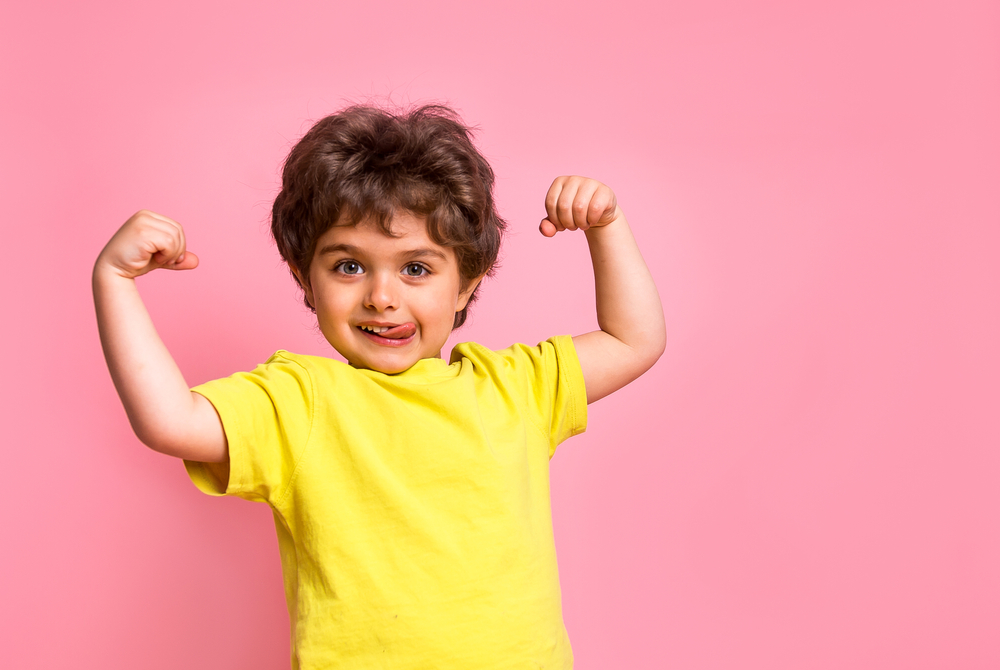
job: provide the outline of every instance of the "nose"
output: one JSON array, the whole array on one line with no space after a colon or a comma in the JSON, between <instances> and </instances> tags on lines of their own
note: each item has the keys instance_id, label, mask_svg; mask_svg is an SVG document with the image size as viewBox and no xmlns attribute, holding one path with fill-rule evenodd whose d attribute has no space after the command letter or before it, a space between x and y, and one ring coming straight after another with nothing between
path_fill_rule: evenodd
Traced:
<instances>
[{"instance_id":1,"label":"nose","mask_svg":"<svg viewBox=\"0 0 1000 670\"><path fill-rule=\"evenodd\" d=\"M392 273L371 272L368 289L365 299L365 306L376 311L383 312L398 307L399 294L397 283Z\"/></svg>"}]
</instances>

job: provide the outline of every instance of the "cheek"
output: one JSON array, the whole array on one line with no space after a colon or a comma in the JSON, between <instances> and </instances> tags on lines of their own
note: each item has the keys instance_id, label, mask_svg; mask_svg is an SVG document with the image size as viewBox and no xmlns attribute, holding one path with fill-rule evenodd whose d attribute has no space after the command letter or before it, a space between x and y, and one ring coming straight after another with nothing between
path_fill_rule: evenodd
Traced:
<instances>
[{"instance_id":1,"label":"cheek","mask_svg":"<svg viewBox=\"0 0 1000 670\"><path fill-rule=\"evenodd\" d=\"M315 308L319 317L323 320L337 320L342 319L350 313L353 304L345 291L341 290L331 290L327 288L315 292Z\"/></svg>"}]
</instances>

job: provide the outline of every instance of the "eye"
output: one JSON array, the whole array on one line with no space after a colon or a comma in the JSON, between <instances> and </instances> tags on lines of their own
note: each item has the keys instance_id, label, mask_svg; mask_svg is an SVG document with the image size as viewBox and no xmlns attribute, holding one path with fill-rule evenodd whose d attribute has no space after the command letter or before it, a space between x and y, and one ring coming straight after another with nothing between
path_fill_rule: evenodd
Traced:
<instances>
[{"instance_id":1,"label":"eye","mask_svg":"<svg viewBox=\"0 0 1000 670\"><path fill-rule=\"evenodd\" d=\"M346 260L338 263L334 268L337 271L349 275L361 274L363 271L359 263L350 260Z\"/></svg>"},{"instance_id":2,"label":"eye","mask_svg":"<svg viewBox=\"0 0 1000 670\"><path fill-rule=\"evenodd\" d=\"M412 263L405 266L403 271L406 276L413 277L418 277L423 276L429 272L425 266L418 263Z\"/></svg>"}]
</instances>

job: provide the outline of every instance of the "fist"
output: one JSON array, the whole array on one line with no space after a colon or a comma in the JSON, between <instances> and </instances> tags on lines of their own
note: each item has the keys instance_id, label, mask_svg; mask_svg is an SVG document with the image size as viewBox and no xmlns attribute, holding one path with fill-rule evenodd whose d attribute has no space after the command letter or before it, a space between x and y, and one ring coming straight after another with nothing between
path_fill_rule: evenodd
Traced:
<instances>
[{"instance_id":1,"label":"fist","mask_svg":"<svg viewBox=\"0 0 1000 670\"><path fill-rule=\"evenodd\" d=\"M539 229L544 236L551 237L563 230L586 230L607 225L616 219L620 215L615 194L608 186L596 180L579 176L562 176L555 179L548 191L545 201L547 216L541 222Z\"/></svg>"},{"instance_id":2,"label":"fist","mask_svg":"<svg viewBox=\"0 0 1000 670\"><path fill-rule=\"evenodd\" d=\"M198 258L186 249L186 240L182 226L174 220L147 210L141 210L128 219L116 233L101 252L97 263L125 277L134 278L159 268L178 270L192 269L198 265Z\"/></svg>"}]
</instances>

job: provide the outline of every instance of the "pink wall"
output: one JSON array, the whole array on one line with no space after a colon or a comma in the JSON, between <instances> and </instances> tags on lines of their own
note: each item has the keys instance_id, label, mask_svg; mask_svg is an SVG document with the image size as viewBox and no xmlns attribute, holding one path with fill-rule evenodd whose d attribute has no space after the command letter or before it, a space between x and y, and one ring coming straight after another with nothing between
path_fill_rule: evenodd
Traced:
<instances>
[{"instance_id":1,"label":"pink wall","mask_svg":"<svg viewBox=\"0 0 1000 670\"><path fill-rule=\"evenodd\" d=\"M3 288L5 537L0 554L0 668L287 668L287 624L271 520L265 506L204 497L188 484L180 464L146 450L132 437L101 358L89 293L89 269L104 241L136 208L151 208L184 222L202 268L140 281L152 312L191 384L251 367L279 346L311 354L327 351L265 235L280 160L310 122L348 101L389 94L397 101L447 100L481 128L481 143L500 176L498 196L512 227L503 267L462 336L498 346L593 327L590 269L581 237L543 238L535 232L546 186L557 173L584 173L614 186L661 288L670 337L666 355L641 381L592 407L590 432L563 445L554 462L554 503L567 621L581 670L613 668L758 669L1000 668L1000 353L1000 6L995 2L663 2L367 3L156 2L11 4L0 27L0 181L8 252L0 267Z\"/></svg>"}]
</instances>

